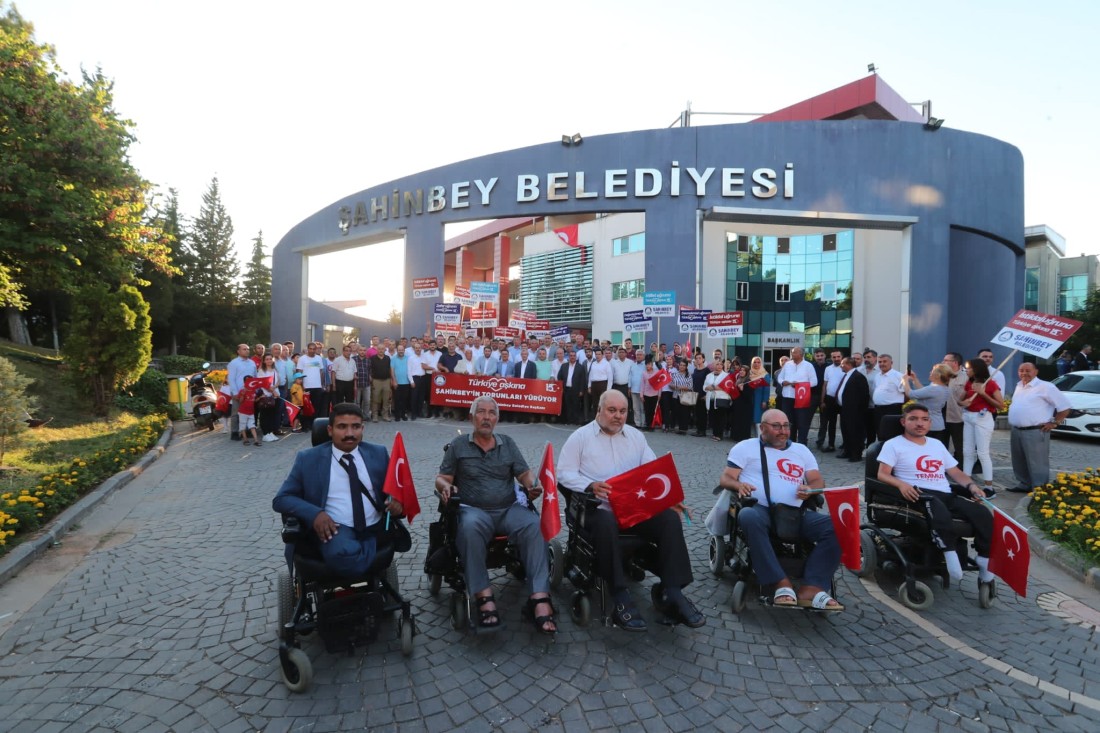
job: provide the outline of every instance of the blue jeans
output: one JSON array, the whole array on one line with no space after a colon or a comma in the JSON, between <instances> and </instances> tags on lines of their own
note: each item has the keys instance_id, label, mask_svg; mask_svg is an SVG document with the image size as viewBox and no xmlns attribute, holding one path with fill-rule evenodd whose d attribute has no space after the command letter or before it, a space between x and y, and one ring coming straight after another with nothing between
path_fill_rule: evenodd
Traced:
<instances>
[{"instance_id":1,"label":"blue jeans","mask_svg":"<svg viewBox=\"0 0 1100 733\"><path fill-rule=\"evenodd\" d=\"M803 583L828 590L841 558L841 549L835 534L832 521L828 514L807 511L802 513L801 532L802 539L815 544L806 561L803 576ZM770 585L778 582L786 577L773 548L769 536L771 521L768 507L757 504L749 508L740 510L737 516L739 526L750 549L753 569L761 585Z\"/></svg>"}]
</instances>

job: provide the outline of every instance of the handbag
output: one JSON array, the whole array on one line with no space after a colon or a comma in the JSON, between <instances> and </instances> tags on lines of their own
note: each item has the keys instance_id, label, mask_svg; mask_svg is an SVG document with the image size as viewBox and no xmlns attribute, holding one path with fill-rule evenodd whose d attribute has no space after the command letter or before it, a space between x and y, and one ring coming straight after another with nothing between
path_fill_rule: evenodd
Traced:
<instances>
[{"instance_id":1,"label":"handbag","mask_svg":"<svg viewBox=\"0 0 1100 733\"><path fill-rule=\"evenodd\" d=\"M698 393L691 391L683 391L679 393L679 401L681 405L692 406L696 405L698 398Z\"/></svg>"},{"instance_id":2,"label":"handbag","mask_svg":"<svg viewBox=\"0 0 1100 733\"><path fill-rule=\"evenodd\" d=\"M769 471L764 443L760 443L761 462L764 490L768 503L773 533L781 540L793 541L799 539L801 534L801 521L804 507L795 507L785 504L776 504L772 502L770 495Z\"/></svg>"}]
</instances>

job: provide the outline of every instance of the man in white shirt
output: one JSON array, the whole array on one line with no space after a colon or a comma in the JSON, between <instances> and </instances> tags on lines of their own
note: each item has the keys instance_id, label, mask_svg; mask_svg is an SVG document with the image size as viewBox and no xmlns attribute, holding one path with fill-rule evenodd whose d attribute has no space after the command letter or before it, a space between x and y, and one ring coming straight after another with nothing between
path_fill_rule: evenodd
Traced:
<instances>
[{"instance_id":1,"label":"man in white shirt","mask_svg":"<svg viewBox=\"0 0 1100 733\"><path fill-rule=\"evenodd\" d=\"M625 347L618 347L616 358L610 361L612 373L612 387L626 397L629 405L630 393L630 375L633 362L627 358L627 353Z\"/></svg>"},{"instance_id":2,"label":"man in white shirt","mask_svg":"<svg viewBox=\"0 0 1100 733\"><path fill-rule=\"evenodd\" d=\"M551 362L550 370L551 378L556 380L562 365L566 363L565 350L561 346L554 349L554 358Z\"/></svg>"},{"instance_id":3,"label":"man in white shirt","mask_svg":"<svg viewBox=\"0 0 1100 733\"><path fill-rule=\"evenodd\" d=\"M333 360L332 366L335 385L334 392L335 403L354 402L355 386L355 381L357 374L357 365L352 356L352 349L350 344L345 344L342 349L342 353Z\"/></svg>"},{"instance_id":4,"label":"man in white shirt","mask_svg":"<svg viewBox=\"0 0 1100 733\"><path fill-rule=\"evenodd\" d=\"M878 370L875 375L872 391L872 401L874 405L874 424L877 431L883 417L893 414L900 414L901 408L906 401L902 382L902 374L893 368L892 356L884 353L878 357Z\"/></svg>"},{"instance_id":5,"label":"man in white shirt","mask_svg":"<svg viewBox=\"0 0 1100 733\"><path fill-rule=\"evenodd\" d=\"M803 509L803 502L810 497L812 489L823 489L825 483L812 452L806 446L789 441L791 426L785 413L775 408L763 413L759 427L761 437L742 440L731 449L719 485L741 497L754 497L758 503L738 511L738 522L750 549L754 573L762 586L775 585L773 605L777 607L809 607L826 611L840 611L845 608L827 593L841 558L841 549L829 515ZM801 509L799 538L815 545L806 560L801 588L796 594L791 581L780 565L770 538L773 506L784 505Z\"/></svg>"},{"instance_id":6,"label":"man in white shirt","mask_svg":"<svg viewBox=\"0 0 1100 733\"><path fill-rule=\"evenodd\" d=\"M925 437L932 423L927 408L919 403L913 403L904 409L901 420L905 433L885 442L878 457L878 480L896 488L906 501L919 504L927 517L933 542L942 552L951 579L962 580L962 567L956 549L956 540L952 518L957 517L969 521L975 529L974 543L980 583L993 583L993 575L988 571L989 554L992 532L992 514L981 505L964 497L953 494L948 480L949 476L968 491L974 499L985 498L985 493L957 464L941 441Z\"/></svg>"},{"instance_id":7,"label":"man in white shirt","mask_svg":"<svg viewBox=\"0 0 1100 733\"><path fill-rule=\"evenodd\" d=\"M311 402L316 412L317 417L327 416L321 411L324 406L323 397L324 392L322 378L322 371L326 368L324 357L319 354L316 342L310 342L306 346L307 350L306 354L299 357L298 364L298 370L304 374L303 387L309 394Z\"/></svg>"},{"instance_id":8,"label":"man in white shirt","mask_svg":"<svg viewBox=\"0 0 1100 733\"><path fill-rule=\"evenodd\" d=\"M1014 390L1007 417L1011 428L1010 445L1013 470L1017 485L1007 490L1014 492L1027 493L1037 486L1042 486L1049 482L1049 451L1051 431L1066 418L1072 407L1064 394L1050 383L1037 378L1037 367L1033 364L1024 361L1018 368L1019 382Z\"/></svg>"},{"instance_id":9,"label":"man in white shirt","mask_svg":"<svg viewBox=\"0 0 1100 733\"><path fill-rule=\"evenodd\" d=\"M639 614L630 595L623 569L618 524L607 500L613 490L606 480L656 459L642 432L626 424L628 408L626 399L617 391L609 390L600 398L595 419L573 432L563 447L557 463L559 486L575 492L589 493L602 501L599 508L588 511L585 521L595 547L597 573L609 586L614 605L612 620L619 627L629 631L646 631L647 625ZM658 577L664 590L662 601L666 611L678 615L680 621L693 628L702 626L706 619L683 594L682 589L694 580L678 511L686 511L682 504L672 509L667 509L631 527L630 532L657 544Z\"/></svg>"},{"instance_id":10,"label":"man in white shirt","mask_svg":"<svg viewBox=\"0 0 1100 733\"><path fill-rule=\"evenodd\" d=\"M989 370L990 376L998 385L1000 390L1004 395L1006 387L1006 379L1004 373L998 369L993 364L994 356L992 350L987 348L979 349L978 355L980 359L985 362Z\"/></svg>"},{"instance_id":11,"label":"man in white shirt","mask_svg":"<svg viewBox=\"0 0 1100 733\"><path fill-rule=\"evenodd\" d=\"M786 414L791 425L791 439L806 446L813 413L816 408L811 402L808 393L805 397L808 407L795 408L796 394L799 384L808 383L810 389L817 385L817 376L814 367L804 359L804 350L800 347L794 347L791 351L791 359L785 363L778 373L776 380L781 388L782 411Z\"/></svg>"},{"instance_id":12,"label":"man in white shirt","mask_svg":"<svg viewBox=\"0 0 1100 733\"><path fill-rule=\"evenodd\" d=\"M824 386L821 392L821 410L820 425L817 440L817 446L825 452L833 452L835 448L835 439L839 410L836 398L836 391L844 375L844 371L841 366L843 356L841 350L833 349L830 355L831 362L824 370Z\"/></svg>"},{"instance_id":13,"label":"man in white shirt","mask_svg":"<svg viewBox=\"0 0 1100 733\"><path fill-rule=\"evenodd\" d=\"M430 381L433 375L437 372L440 359L442 353L436 349L436 343L435 339L428 339L427 343L427 347L423 352L421 357L422 369L425 376L424 385L424 399L426 414L429 418L441 416L442 412L441 408L431 405L430 400Z\"/></svg>"},{"instance_id":14,"label":"man in white shirt","mask_svg":"<svg viewBox=\"0 0 1100 733\"><path fill-rule=\"evenodd\" d=\"M408 375L411 383L411 396L410 419L414 421L419 417L423 416L422 408L427 392L428 387L427 383L428 377L424 375L423 362L423 352L420 341L414 338L412 342L413 346L411 350L406 350Z\"/></svg>"},{"instance_id":15,"label":"man in white shirt","mask_svg":"<svg viewBox=\"0 0 1100 733\"><path fill-rule=\"evenodd\" d=\"M603 350L595 350L594 359L588 366L588 386L591 403L597 405L600 397L609 387L613 376L613 372L610 363L606 358Z\"/></svg>"}]
</instances>

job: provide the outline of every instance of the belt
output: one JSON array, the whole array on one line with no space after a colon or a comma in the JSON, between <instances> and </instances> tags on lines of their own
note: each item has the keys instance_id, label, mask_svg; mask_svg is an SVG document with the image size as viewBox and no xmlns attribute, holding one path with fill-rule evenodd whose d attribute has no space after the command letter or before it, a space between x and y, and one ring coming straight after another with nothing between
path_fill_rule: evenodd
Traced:
<instances>
[{"instance_id":1,"label":"belt","mask_svg":"<svg viewBox=\"0 0 1100 733\"><path fill-rule=\"evenodd\" d=\"M1040 429L1045 426L1045 422L1044 424L1029 426L1025 427L1013 426L1012 425L1013 429L1024 431L1035 430Z\"/></svg>"}]
</instances>

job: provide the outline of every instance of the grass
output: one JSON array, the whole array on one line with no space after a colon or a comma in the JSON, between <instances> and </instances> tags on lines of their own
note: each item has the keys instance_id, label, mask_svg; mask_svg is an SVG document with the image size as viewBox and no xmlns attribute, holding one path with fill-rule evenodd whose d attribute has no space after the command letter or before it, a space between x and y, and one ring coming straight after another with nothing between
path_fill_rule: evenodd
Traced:
<instances>
[{"instance_id":1,"label":"grass","mask_svg":"<svg viewBox=\"0 0 1100 733\"><path fill-rule=\"evenodd\" d=\"M35 381L27 391L39 401L33 417L50 421L37 429L28 429L8 438L0 480L0 554L108 477L133 462L158 439L165 422L163 416L141 417L125 412L113 411L108 421L92 416L89 399L67 377L65 364L51 350L20 346L0 339L0 355L11 360L21 374Z\"/></svg>"}]
</instances>

